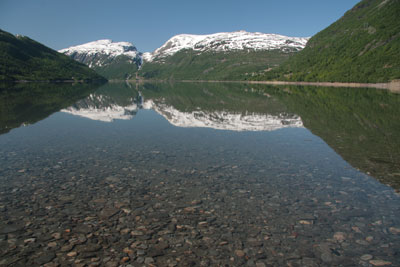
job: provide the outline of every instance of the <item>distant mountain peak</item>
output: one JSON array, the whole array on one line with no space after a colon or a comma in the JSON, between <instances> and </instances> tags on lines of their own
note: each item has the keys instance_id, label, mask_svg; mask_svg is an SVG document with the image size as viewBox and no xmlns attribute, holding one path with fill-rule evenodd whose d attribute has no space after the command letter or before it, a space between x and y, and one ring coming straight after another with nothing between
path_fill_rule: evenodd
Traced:
<instances>
[{"instance_id":1,"label":"distant mountain peak","mask_svg":"<svg viewBox=\"0 0 400 267\"><path fill-rule=\"evenodd\" d=\"M135 75L136 71L141 67L142 62L142 58L141 54L133 44L129 42L114 42L110 39L102 39L99 40L59 50L60 53L63 53L78 61L87 65L106 77L110 79L128 79Z\"/></svg>"},{"instance_id":2,"label":"distant mountain peak","mask_svg":"<svg viewBox=\"0 0 400 267\"><path fill-rule=\"evenodd\" d=\"M176 35L171 38L162 46L151 53L144 53L143 56L144 60L151 62L151 61L173 55L181 50L190 49L201 52L208 51L225 52L243 50L269 50L294 51L302 50L305 46L309 38L297 37L291 37L275 34L269 34L257 32L249 32L242 30L238 31L232 32L224 32L205 35L183 34Z\"/></svg>"},{"instance_id":3,"label":"distant mountain peak","mask_svg":"<svg viewBox=\"0 0 400 267\"><path fill-rule=\"evenodd\" d=\"M91 42L80 45L74 46L60 50L58 52L66 54L70 56L75 53L84 53L90 55L94 54L99 53L106 55L115 57L117 56L124 55L135 59L138 53L136 47L132 43L128 42L114 42L110 39L102 39L95 41Z\"/></svg>"}]
</instances>

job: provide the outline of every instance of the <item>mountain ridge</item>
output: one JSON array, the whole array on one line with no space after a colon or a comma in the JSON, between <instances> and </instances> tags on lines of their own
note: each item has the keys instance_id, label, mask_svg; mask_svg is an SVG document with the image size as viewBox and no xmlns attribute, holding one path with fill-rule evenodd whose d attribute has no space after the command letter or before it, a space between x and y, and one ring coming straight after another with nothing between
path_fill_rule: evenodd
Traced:
<instances>
[{"instance_id":1,"label":"mountain ridge","mask_svg":"<svg viewBox=\"0 0 400 267\"><path fill-rule=\"evenodd\" d=\"M139 70L138 75L142 78L146 79L167 80L247 80L251 77L256 74L278 66L284 62L291 56L304 48L309 38L297 37L289 37L275 34L253 33L242 31L226 32L207 35L190 35L186 34L173 36L162 46L151 53L143 53L144 62L143 67Z\"/></svg>"},{"instance_id":2,"label":"mountain ridge","mask_svg":"<svg viewBox=\"0 0 400 267\"><path fill-rule=\"evenodd\" d=\"M160 47L151 53L147 52L143 54L144 59L149 62L171 56L182 50L190 49L201 52L211 51L216 52L225 52L249 50L262 51L266 51L278 49L280 50L289 52L298 51L304 48L309 38L305 37L292 37L276 34L271 34L256 32L248 32L241 30L243 31L227 32L222 32L211 34L202 35L188 34L180 34L172 37Z\"/></svg>"},{"instance_id":3,"label":"mountain ridge","mask_svg":"<svg viewBox=\"0 0 400 267\"><path fill-rule=\"evenodd\" d=\"M128 42L114 42L110 39L102 39L96 41L74 46L59 50L60 53L63 53L69 56L75 60L88 66L109 79L128 79L133 77L142 64L142 55L132 43Z\"/></svg>"},{"instance_id":4,"label":"mountain ridge","mask_svg":"<svg viewBox=\"0 0 400 267\"><path fill-rule=\"evenodd\" d=\"M100 40L59 50L80 62L84 63L109 79L132 79L138 73L140 77L152 79L156 78L167 79L175 77L181 79L201 79L205 78L220 79L229 79L240 76L244 79L242 73L250 73L278 65L291 55L303 49L309 38L304 37L288 37L283 35L255 32L238 31L234 32L224 32L205 35L183 34L173 36L165 43L154 51L142 53L138 51L133 44L126 42L113 42L109 39ZM170 70L164 70L164 62L169 65Z\"/></svg>"},{"instance_id":5,"label":"mountain ridge","mask_svg":"<svg viewBox=\"0 0 400 267\"><path fill-rule=\"evenodd\" d=\"M100 53L111 57L115 57L123 55L128 57L134 60L138 57L139 53L136 48L132 43L128 42L114 42L110 39L101 39L96 41L90 42L84 44L73 46L63 49L58 51L74 58L76 54L85 54L91 56L95 56ZM96 63L97 63L100 67L102 63L99 59Z\"/></svg>"}]
</instances>

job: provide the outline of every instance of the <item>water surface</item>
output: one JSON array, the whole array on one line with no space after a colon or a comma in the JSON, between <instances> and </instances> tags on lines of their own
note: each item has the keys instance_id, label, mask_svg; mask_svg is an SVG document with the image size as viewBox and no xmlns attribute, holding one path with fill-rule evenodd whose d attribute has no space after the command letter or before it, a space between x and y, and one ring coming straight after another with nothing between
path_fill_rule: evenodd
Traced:
<instances>
[{"instance_id":1,"label":"water surface","mask_svg":"<svg viewBox=\"0 0 400 267\"><path fill-rule=\"evenodd\" d=\"M0 94L7 103L7 109L2 108L0 146L0 231L1 265L82 264L182 266L239 265L258 266L325 266L340 265L344 266L384 264L399 265L400 237L399 196L395 192L399 184L399 96L371 89L349 89L226 84L107 84L99 89L68 87L69 95L64 88L52 88L53 95L42 105L44 96L30 88L18 88L22 97L12 88L3 89ZM27 111L23 103L29 100L36 113Z\"/></svg>"}]
</instances>

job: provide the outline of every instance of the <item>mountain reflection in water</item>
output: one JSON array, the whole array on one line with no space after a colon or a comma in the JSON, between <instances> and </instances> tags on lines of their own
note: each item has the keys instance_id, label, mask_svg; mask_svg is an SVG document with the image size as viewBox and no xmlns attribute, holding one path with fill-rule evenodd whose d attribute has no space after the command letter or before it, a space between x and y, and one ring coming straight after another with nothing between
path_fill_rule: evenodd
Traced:
<instances>
[{"instance_id":1,"label":"mountain reflection in water","mask_svg":"<svg viewBox=\"0 0 400 267\"><path fill-rule=\"evenodd\" d=\"M0 91L0 133L6 133L13 128L37 122L60 110L67 113L110 123L116 119L132 119L140 109L153 109L175 126L184 127L205 127L223 130L242 131L270 131L288 127L305 127L320 137L340 155L354 167L397 189L400 189L400 122L398 118L400 111L400 95L381 90L369 89L310 87L294 86L274 86L239 84L185 83L170 84L166 83L147 83L141 84L109 83L96 90L97 85L79 84L33 84L3 85Z\"/></svg>"},{"instance_id":2,"label":"mountain reflection in water","mask_svg":"<svg viewBox=\"0 0 400 267\"><path fill-rule=\"evenodd\" d=\"M278 109L276 103L274 109L268 109L269 105L269 97L262 95L259 96L266 106L263 111L262 109L251 111L252 99L245 99L252 95L247 92L236 91L237 96L230 93L230 103L230 107L220 109L220 103L226 101L227 94L212 94L209 89L203 90L197 99L200 103L192 102L190 93L186 95L188 103L183 109L179 110L162 95L158 95L153 98L143 100L142 91L146 94L155 88L146 89L146 85L139 91L129 91L128 87L119 88L111 87L107 89L104 88L79 101L72 106L62 110L64 112L94 120L111 122L117 119L128 120L133 118L139 109L152 109L161 115L173 125L180 127L204 127L222 130L243 131L270 131L288 127L304 127L300 117L294 114L290 114L286 113L284 108ZM203 108L200 105L209 98L209 108ZM113 97L118 91L126 97L117 99ZM188 91L193 90L198 90L198 88L189 87ZM242 105L247 102L247 106ZM212 103L216 103L214 107ZM234 105L231 104L235 101Z\"/></svg>"},{"instance_id":3,"label":"mountain reflection in water","mask_svg":"<svg viewBox=\"0 0 400 267\"><path fill-rule=\"evenodd\" d=\"M108 84L89 97L62 111L97 120L110 121L117 119L132 119L140 109L153 109L174 125L180 127L204 127L222 130L243 131L270 131L288 127L305 127L321 138L354 167L397 189L400 189L400 123L397 117L400 112L400 96L387 91L371 89L309 87L297 86L281 86L277 87L261 85L231 84L198 84L178 83L174 84L162 83L155 84L145 83L135 87L124 84Z\"/></svg>"},{"instance_id":4,"label":"mountain reflection in water","mask_svg":"<svg viewBox=\"0 0 400 267\"><path fill-rule=\"evenodd\" d=\"M87 96L98 88L102 84L93 84L87 83L83 84L59 83L61 84L47 83L23 83L17 84L0 84L0 134L6 133L14 128L35 123L66 107Z\"/></svg>"}]
</instances>

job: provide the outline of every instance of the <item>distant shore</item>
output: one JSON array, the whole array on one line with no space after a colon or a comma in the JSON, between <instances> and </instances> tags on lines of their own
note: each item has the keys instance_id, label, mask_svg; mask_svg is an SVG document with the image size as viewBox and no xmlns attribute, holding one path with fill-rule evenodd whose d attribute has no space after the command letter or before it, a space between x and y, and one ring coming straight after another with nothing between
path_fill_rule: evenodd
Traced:
<instances>
[{"instance_id":1,"label":"distant shore","mask_svg":"<svg viewBox=\"0 0 400 267\"><path fill-rule=\"evenodd\" d=\"M1 83L43 83L90 83L107 82L107 80L105 79L86 80L78 80L67 79L63 80L0 80Z\"/></svg>"},{"instance_id":2,"label":"distant shore","mask_svg":"<svg viewBox=\"0 0 400 267\"><path fill-rule=\"evenodd\" d=\"M387 83L355 83L333 82L300 82L278 81L213 81L199 80L195 81L191 80L182 80L182 82L234 82L254 84L280 85L289 85L312 86L336 87L366 88L370 88L383 89L389 90L395 92L400 92L400 81L395 81Z\"/></svg>"},{"instance_id":3,"label":"distant shore","mask_svg":"<svg viewBox=\"0 0 400 267\"><path fill-rule=\"evenodd\" d=\"M363 88L369 88L386 89L395 88L396 86L400 89L400 82L382 83L355 83L333 82L297 82L277 81L249 81L249 83L256 84L261 84L282 85L293 85L314 86L335 87L342 87Z\"/></svg>"},{"instance_id":4,"label":"distant shore","mask_svg":"<svg viewBox=\"0 0 400 267\"><path fill-rule=\"evenodd\" d=\"M138 80L127 80L130 82L182 82L205 83L242 83L255 84L278 85L289 85L312 86L337 87L363 88L370 88L383 89L391 91L400 93L400 80L396 80L391 82L385 83L357 83L335 82L300 82L278 81L241 81L235 80L237 81L231 80L150 80L140 79Z\"/></svg>"}]
</instances>

